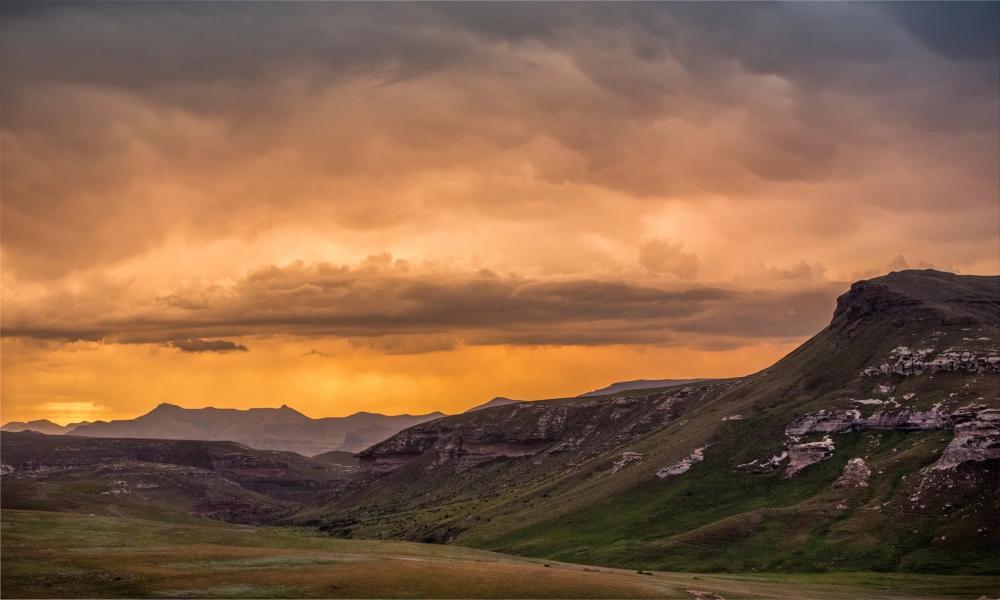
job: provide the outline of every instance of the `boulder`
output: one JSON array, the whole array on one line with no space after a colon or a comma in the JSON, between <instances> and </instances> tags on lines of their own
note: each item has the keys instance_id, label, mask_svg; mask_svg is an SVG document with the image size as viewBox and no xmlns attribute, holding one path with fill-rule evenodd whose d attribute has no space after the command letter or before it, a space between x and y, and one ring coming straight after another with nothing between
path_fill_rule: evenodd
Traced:
<instances>
[{"instance_id":1,"label":"boulder","mask_svg":"<svg viewBox=\"0 0 1000 600\"><path fill-rule=\"evenodd\" d=\"M951 470L968 461L979 462L994 459L1000 459L1000 409L985 409L977 412L971 420L960 423L955 426L955 435L950 444L946 447L938 461L931 466L933 470Z\"/></svg>"},{"instance_id":2,"label":"boulder","mask_svg":"<svg viewBox=\"0 0 1000 600\"><path fill-rule=\"evenodd\" d=\"M788 449L789 463L784 475L786 479L791 478L807 466L829 459L833 454L835 447L833 440L829 436L825 436L821 441L796 444L790 445Z\"/></svg>"},{"instance_id":3,"label":"boulder","mask_svg":"<svg viewBox=\"0 0 1000 600\"><path fill-rule=\"evenodd\" d=\"M695 464L702 462L704 459L704 451L708 445L695 449L686 457L677 463L669 466L663 467L656 471L656 476L661 479L664 479L685 473Z\"/></svg>"},{"instance_id":4,"label":"boulder","mask_svg":"<svg viewBox=\"0 0 1000 600\"><path fill-rule=\"evenodd\" d=\"M643 454L629 451L626 451L621 454L619 458L614 461L611 469L611 473L617 473L629 465L634 463L641 462L644 456Z\"/></svg>"},{"instance_id":5,"label":"boulder","mask_svg":"<svg viewBox=\"0 0 1000 600\"><path fill-rule=\"evenodd\" d=\"M834 487L868 487L871 471L862 457L857 458L852 458L845 466L839 478L834 482Z\"/></svg>"}]
</instances>

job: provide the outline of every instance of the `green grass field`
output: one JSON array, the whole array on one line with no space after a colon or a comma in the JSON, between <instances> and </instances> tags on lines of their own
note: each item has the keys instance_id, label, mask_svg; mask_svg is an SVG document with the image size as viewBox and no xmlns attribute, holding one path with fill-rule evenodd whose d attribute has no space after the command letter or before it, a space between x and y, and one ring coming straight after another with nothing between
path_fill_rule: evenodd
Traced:
<instances>
[{"instance_id":1,"label":"green grass field","mask_svg":"<svg viewBox=\"0 0 1000 600\"><path fill-rule=\"evenodd\" d=\"M976 576L938 576L866 573L774 575L710 575L666 573L640 574L635 571L601 568L523 558L460 547L389 541L347 540L316 536L308 531L284 528L259 528L204 521L171 522L47 512L4 510L2 514L2 575L0 593L4 597L314 597L471 598L620 597L695 598L694 591L715 593L725 598L824 599L871 598L964 598L995 597L1000 591L1000 578Z\"/></svg>"}]
</instances>

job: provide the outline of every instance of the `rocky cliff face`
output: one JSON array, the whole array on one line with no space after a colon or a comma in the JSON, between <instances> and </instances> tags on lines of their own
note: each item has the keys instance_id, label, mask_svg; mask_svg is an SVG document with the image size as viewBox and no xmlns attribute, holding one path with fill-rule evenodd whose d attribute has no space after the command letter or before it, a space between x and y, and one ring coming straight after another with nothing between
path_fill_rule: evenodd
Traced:
<instances>
[{"instance_id":1,"label":"rocky cliff face","mask_svg":"<svg viewBox=\"0 0 1000 600\"><path fill-rule=\"evenodd\" d=\"M954 438L944 451L940 459L931 467L936 470L953 469L965 462L971 461L980 462L989 460L1000 459L1000 409L982 409L969 412L962 416L968 419L955 425Z\"/></svg>"},{"instance_id":2,"label":"rocky cliff face","mask_svg":"<svg viewBox=\"0 0 1000 600\"><path fill-rule=\"evenodd\" d=\"M862 375L868 377L891 374L908 376L926 373L951 372L959 371L993 373L1000 373L1000 351L994 348L979 349L951 348L936 354L933 348L929 348L912 350L905 346L899 346L892 351L887 359L877 366L871 366L864 369ZM982 337L979 341L990 341L990 338Z\"/></svg>"},{"instance_id":3,"label":"rocky cliff face","mask_svg":"<svg viewBox=\"0 0 1000 600\"><path fill-rule=\"evenodd\" d=\"M568 455L581 459L607 451L663 427L684 411L710 395L717 395L727 383L712 383L649 394L629 395L615 398L579 399L518 404L495 407L415 426L359 454L362 476L377 477L416 461L420 461L425 471L447 468L459 473L493 460Z\"/></svg>"},{"instance_id":4,"label":"rocky cliff face","mask_svg":"<svg viewBox=\"0 0 1000 600\"><path fill-rule=\"evenodd\" d=\"M665 479L671 477L683 474L690 470L692 466L704 460L704 453L708 445L694 449L690 454L680 461L672 465L660 468L656 472L656 476L661 479Z\"/></svg>"},{"instance_id":5,"label":"rocky cliff face","mask_svg":"<svg viewBox=\"0 0 1000 600\"><path fill-rule=\"evenodd\" d=\"M803 416L792 423L784 430L787 436L796 439L811 433L842 433L851 431L886 430L922 431L949 428L953 427L954 415L944 411L938 407L933 407L927 410L919 410L909 407L900 407L880 410L867 417L863 417L859 409L837 409L823 410Z\"/></svg>"},{"instance_id":6,"label":"rocky cliff face","mask_svg":"<svg viewBox=\"0 0 1000 600\"><path fill-rule=\"evenodd\" d=\"M940 404L925 411L902 406L889 410L881 410L865 418L858 409L832 409L804 415L785 428L785 452L767 459L758 459L739 465L737 469L755 472L767 472L787 463L785 476L790 479L810 465L831 458L836 448L834 440L826 435L820 441L802 442L802 438L811 434L842 434L852 432L875 431L926 431L948 429L954 429L954 438L937 462L933 465L933 469L951 469L966 461L983 461L1000 458L1000 410L978 405L966 406L953 411L942 408Z\"/></svg>"},{"instance_id":7,"label":"rocky cliff face","mask_svg":"<svg viewBox=\"0 0 1000 600\"><path fill-rule=\"evenodd\" d=\"M829 436L825 436L821 441L802 443L789 443L787 447L788 465L785 472L785 478L791 478L808 466L829 459L832 455L836 445Z\"/></svg>"},{"instance_id":8,"label":"rocky cliff face","mask_svg":"<svg viewBox=\"0 0 1000 600\"><path fill-rule=\"evenodd\" d=\"M315 462L294 453L256 450L230 442L211 442L163 440L107 439L4 432L2 436L2 475L7 484L14 480L58 482L92 478L101 481L113 478L108 491L114 495L128 495L136 489L184 488L194 481L209 482L213 485L237 488L263 495L275 501L303 502L320 492L339 489L351 475L351 470L341 466ZM114 482L127 481L128 485Z\"/></svg>"},{"instance_id":9,"label":"rocky cliff face","mask_svg":"<svg viewBox=\"0 0 1000 600\"><path fill-rule=\"evenodd\" d=\"M988 322L992 328L1000 324L1000 278L992 277L964 276L932 270L912 270L854 283L848 292L839 297L830 328L842 332L855 328L875 319L899 319L901 323L925 322L947 327L960 327Z\"/></svg>"},{"instance_id":10,"label":"rocky cliff face","mask_svg":"<svg viewBox=\"0 0 1000 600\"><path fill-rule=\"evenodd\" d=\"M834 487L852 487L856 488L863 487L868 487L871 474L871 470L868 466L863 458L857 457L848 461L843 470L841 475L834 483Z\"/></svg>"},{"instance_id":11,"label":"rocky cliff face","mask_svg":"<svg viewBox=\"0 0 1000 600\"><path fill-rule=\"evenodd\" d=\"M873 281L860 281L853 284L848 292L838 298L836 307L831 325L835 327L843 327L873 315L899 310L912 311L921 308L921 302L917 299L881 283Z\"/></svg>"}]
</instances>

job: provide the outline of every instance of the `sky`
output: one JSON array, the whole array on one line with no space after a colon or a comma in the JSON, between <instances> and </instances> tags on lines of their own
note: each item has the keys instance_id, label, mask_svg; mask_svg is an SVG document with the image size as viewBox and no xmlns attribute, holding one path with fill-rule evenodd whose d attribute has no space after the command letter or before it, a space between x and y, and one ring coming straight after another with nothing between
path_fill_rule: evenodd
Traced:
<instances>
[{"instance_id":1,"label":"sky","mask_svg":"<svg viewBox=\"0 0 1000 600\"><path fill-rule=\"evenodd\" d=\"M849 282L909 267L975 274L1000 273L1000 3L681 3L538 4L444 3L94 3L5 3L0 9L0 407L3 421L47 418L57 422L134 417L165 401L187 407L292 406L314 418L366 411L389 413L457 412L498 395L522 399L570 396L626 379L738 376L766 367L825 326Z\"/></svg>"}]
</instances>

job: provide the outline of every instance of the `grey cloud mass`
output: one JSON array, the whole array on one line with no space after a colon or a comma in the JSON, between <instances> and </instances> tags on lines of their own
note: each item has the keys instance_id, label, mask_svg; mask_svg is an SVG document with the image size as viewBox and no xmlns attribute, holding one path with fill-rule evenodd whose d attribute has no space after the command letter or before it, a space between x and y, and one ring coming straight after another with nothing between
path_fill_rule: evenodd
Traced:
<instances>
[{"instance_id":1,"label":"grey cloud mass","mask_svg":"<svg viewBox=\"0 0 1000 600\"><path fill-rule=\"evenodd\" d=\"M249 349L244 345L225 340L207 340L195 338L185 338L187 339L170 340L167 345L185 352L193 353L206 352L225 352L236 351L245 352Z\"/></svg>"},{"instance_id":2,"label":"grey cloud mass","mask_svg":"<svg viewBox=\"0 0 1000 600\"><path fill-rule=\"evenodd\" d=\"M615 239L627 238L645 215L668 203L693 204L720 195L743 207L795 200L821 213L835 206L844 214L842 234L864 230L856 215L870 210L937 214L946 195L949 215L971 224L996 211L999 149L997 3L671 3L545 4L151 3L6 3L0 10L2 128L4 213L2 226L5 269L23 279L49 279L126 260L179 236L200 244L234 234L248 238L289 223L360 230L427 226L444 210L488 221L553 222L568 212L588 212L587 229ZM600 204L569 185L621 195L620 202ZM995 231L971 230L958 235L993 242ZM456 177L469 180L458 190L444 183ZM822 237L829 228L818 222L808 232Z\"/></svg>"},{"instance_id":3,"label":"grey cloud mass","mask_svg":"<svg viewBox=\"0 0 1000 600\"><path fill-rule=\"evenodd\" d=\"M789 292L768 291L754 292L695 284L655 286L608 280L542 280L482 273L412 274L360 267L297 263L256 270L228 288L190 289L152 299L146 305L106 306L99 312L90 297L58 298L62 317L53 319L54 306L32 305L4 311L3 335L29 338L144 343L164 342L186 352L247 350L233 341L200 339L260 335L338 336L355 339L355 343L387 353L423 352L454 347L459 342L468 344L589 345L628 343L675 345L690 343L700 335L726 334L734 338L794 337L810 334L828 322L836 295L844 284L823 284Z\"/></svg>"}]
</instances>

